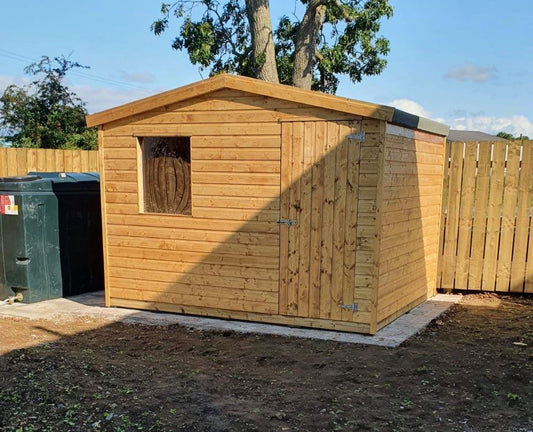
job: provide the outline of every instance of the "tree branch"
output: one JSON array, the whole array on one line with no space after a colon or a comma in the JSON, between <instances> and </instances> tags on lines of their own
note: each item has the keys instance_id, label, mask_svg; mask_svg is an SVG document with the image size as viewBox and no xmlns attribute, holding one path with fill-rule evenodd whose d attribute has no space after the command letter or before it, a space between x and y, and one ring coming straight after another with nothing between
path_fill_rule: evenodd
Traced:
<instances>
[{"instance_id":1,"label":"tree branch","mask_svg":"<svg viewBox=\"0 0 533 432\"><path fill-rule=\"evenodd\" d=\"M293 86L310 89L312 84L313 69L315 64L316 59L315 55L318 37L321 31L325 18L327 0L311 0L309 3L295 38L295 54L293 76Z\"/></svg>"}]
</instances>

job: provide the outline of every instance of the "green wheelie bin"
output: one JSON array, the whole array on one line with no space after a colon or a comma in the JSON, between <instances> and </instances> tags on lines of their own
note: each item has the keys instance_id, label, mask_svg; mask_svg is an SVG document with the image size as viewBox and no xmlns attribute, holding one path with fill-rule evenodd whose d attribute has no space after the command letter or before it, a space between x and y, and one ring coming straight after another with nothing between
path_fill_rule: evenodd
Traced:
<instances>
[{"instance_id":1,"label":"green wheelie bin","mask_svg":"<svg viewBox=\"0 0 533 432\"><path fill-rule=\"evenodd\" d=\"M23 295L23 302L30 303L54 298L70 296L103 289L103 261L100 204L99 177L97 173L30 173L26 176L0 178L0 301L19 293Z\"/></svg>"}]
</instances>

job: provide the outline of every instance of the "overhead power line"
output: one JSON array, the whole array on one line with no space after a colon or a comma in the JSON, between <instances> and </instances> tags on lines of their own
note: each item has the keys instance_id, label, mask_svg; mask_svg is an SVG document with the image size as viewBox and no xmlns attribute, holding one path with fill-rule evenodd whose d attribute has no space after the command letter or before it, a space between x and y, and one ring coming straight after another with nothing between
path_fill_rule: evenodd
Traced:
<instances>
[{"instance_id":1,"label":"overhead power line","mask_svg":"<svg viewBox=\"0 0 533 432\"><path fill-rule=\"evenodd\" d=\"M87 72L74 71L70 71L69 74L80 77L86 79L98 82L112 85L125 88L131 88L141 90L151 94L155 93L155 91L150 89L123 81L105 77ZM33 62L37 62L37 60L24 55L19 54L0 48L0 56L13 60L24 63Z\"/></svg>"}]
</instances>

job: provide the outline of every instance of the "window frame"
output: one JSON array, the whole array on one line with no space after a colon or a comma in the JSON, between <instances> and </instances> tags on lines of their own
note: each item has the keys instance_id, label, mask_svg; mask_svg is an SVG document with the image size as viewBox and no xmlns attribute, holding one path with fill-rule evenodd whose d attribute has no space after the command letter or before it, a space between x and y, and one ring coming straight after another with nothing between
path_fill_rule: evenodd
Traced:
<instances>
[{"instance_id":1,"label":"window frame","mask_svg":"<svg viewBox=\"0 0 533 432\"><path fill-rule=\"evenodd\" d=\"M164 216L173 216L190 218L193 217L194 211L194 200L192 192L192 185L193 173L192 164L193 166L192 158L193 136L183 135L172 133L159 133L157 134L138 134L134 135L136 142L136 150L137 158L136 162L137 168L137 180L138 202L138 212L143 215ZM171 213L146 211L145 206L144 165L144 153L145 139L148 138L189 138L190 172L189 171L190 181L190 189L189 193L190 207L190 213Z\"/></svg>"}]
</instances>

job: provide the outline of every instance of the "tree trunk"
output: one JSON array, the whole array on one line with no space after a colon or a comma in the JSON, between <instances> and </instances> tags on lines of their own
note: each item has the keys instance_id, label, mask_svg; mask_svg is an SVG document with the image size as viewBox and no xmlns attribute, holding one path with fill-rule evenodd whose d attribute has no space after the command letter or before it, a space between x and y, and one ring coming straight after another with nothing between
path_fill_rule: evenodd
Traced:
<instances>
[{"instance_id":1,"label":"tree trunk","mask_svg":"<svg viewBox=\"0 0 533 432\"><path fill-rule=\"evenodd\" d=\"M270 14L269 0L246 0L246 9L251 32L252 40L253 57L256 64L256 77L265 81L275 83L279 83L279 81L276 64L275 51Z\"/></svg>"},{"instance_id":2,"label":"tree trunk","mask_svg":"<svg viewBox=\"0 0 533 432\"><path fill-rule=\"evenodd\" d=\"M295 55L292 82L294 86L306 89L311 89L312 81L312 75L316 60L316 49L318 36L322 28L325 17L326 7L323 3L323 0L310 0L295 40Z\"/></svg>"}]
</instances>

